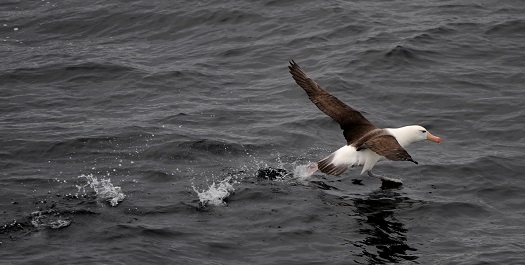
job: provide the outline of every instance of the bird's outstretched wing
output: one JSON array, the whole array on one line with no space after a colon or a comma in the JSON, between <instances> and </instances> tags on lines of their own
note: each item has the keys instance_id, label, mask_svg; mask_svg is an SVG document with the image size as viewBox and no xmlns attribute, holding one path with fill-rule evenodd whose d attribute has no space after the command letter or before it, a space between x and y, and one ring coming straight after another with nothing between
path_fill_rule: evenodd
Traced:
<instances>
[{"instance_id":1,"label":"bird's outstretched wing","mask_svg":"<svg viewBox=\"0 0 525 265\"><path fill-rule=\"evenodd\" d=\"M342 130L345 138L349 145L359 139L368 132L376 128L373 124L366 119L361 113L342 102L337 98L329 93L306 74L300 66L292 60L290 63L289 70L296 83L304 89L312 102L322 111L338 123L340 124Z\"/></svg>"}]
</instances>

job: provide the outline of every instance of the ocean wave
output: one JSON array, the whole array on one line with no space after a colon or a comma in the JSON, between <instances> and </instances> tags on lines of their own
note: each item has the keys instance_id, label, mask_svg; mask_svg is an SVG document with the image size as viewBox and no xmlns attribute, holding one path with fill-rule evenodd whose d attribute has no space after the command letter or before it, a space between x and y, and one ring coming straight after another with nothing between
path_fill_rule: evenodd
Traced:
<instances>
[{"instance_id":1,"label":"ocean wave","mask_svg":"<svg viewBox=\"0 0 525 265\"><path fill-rule=\"evenodd\" d=\"M425 50L413 48L401 45L397 45L397 46L393 48L384 55L389 60L394 60L398 62L403 62L412 64L421 63L427 63L427 64L432 62L431 56L437 56L437 53L429 50Z\"/></svg>"},{"instance_id":2,"label":"ocean wave","mask_svg":"<svg viewBox=\"0 0 525 265\"><path fill-rule=\"evenodd\" d=\"M514 20L510 20L503 22L497 24L492 26L484 32L486 33L484 34L491 35L503 35L507 38L523 38L525 35L525 20L521 19L516 19Z\"/></svg>"},{"instance_id":3,"label":"ocean wave","mask_svg":"<svg viewBox=\"0 0 525 265\"><path fill-rule=\"evenodd\" d=\"M432 44L436 44L440 43L444 39L450 39L454 35L459 34L458 31L446 25L440 25L438 26L429 28L419 32L408 40L410 44L415 46ZM437 47L434 48L436 52L440 49Z\"/></svg>"},{"instance_id":4,"label":"ocean wave","mask_svg":"<svg viewBox=\"0 0 525 265\"><path fill-rule=\"evenodd\" d=\"M246 154L246 148L242 145L232 142L228 142L220 140L214 139L204 139L200 140L187 141L177 145L178 148L188 150L188 152L202 152L204 151L211 154L222 155L231 155Z\"/></svg>"},{"instance_id":5,"label":"ocean wave","mask_svg":"<svg viewBox=\"0 0 525 265\"><path fill-rule=\"evenodd\" d=\"M43 63L41 66L29 68L22 67L0 72L0 81L7 83L20 82L20 81L29 82L47 83L56 82L64 83L65 82L74 82L80 79L84 81L92 80L93 81L98 80L96 81L110 80L122 77L129 74L132 74L137 71L132 67L121 64L117 64L110 62L87 62L76 64L70 64L65 62L58 64L47 64Z\"/></svg>"},{"instance_id":6,"label":"ocean wave","mask_svg":"<svg viewBox=\"0 0 525 265\"><path fill-rule=\"evenodd\" d=\"M452 220L456 218L462 218L466 217L473 218L481 218L486 217L490 214L490 210L483 205L474 202L462 201L445 201L443 202L436 201L432 202L428 202L421 204L406 211L425 219L430 221L436 219L447 219Z\"/></svg>"}]
</instances>

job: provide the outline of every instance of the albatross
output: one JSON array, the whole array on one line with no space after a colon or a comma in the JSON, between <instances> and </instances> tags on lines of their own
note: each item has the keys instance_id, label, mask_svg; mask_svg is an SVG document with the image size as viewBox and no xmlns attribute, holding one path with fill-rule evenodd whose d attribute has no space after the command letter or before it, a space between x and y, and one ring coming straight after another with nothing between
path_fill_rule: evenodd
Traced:
<instances>
[{"instance_id":1,"label":"albatross","mask_svg":"<svg viewBox=\"0 0 525 265\"><path fill-rule=\"evenodd\" d=\"M347 144L321 160L310 168L312 173L318 170L328 175L338 176L344 172L350 167L363 166L361 174L367 172L370 177L378 177L381 181L402 185L402 180L376 175L371 171L376 163L382 159L386 159L394 161L408 161L418 164L408 153L405 148L412 143L423 140L429 140L441 144L441 138L433 135L424 127L417 125L411 125L398 128L377 128L358 111L342 102L309 77L299 65L292 60L289 66L289 71L297 84L304 89L310 99L317 107L340 125Z\"/></svg>"}]
</instances>

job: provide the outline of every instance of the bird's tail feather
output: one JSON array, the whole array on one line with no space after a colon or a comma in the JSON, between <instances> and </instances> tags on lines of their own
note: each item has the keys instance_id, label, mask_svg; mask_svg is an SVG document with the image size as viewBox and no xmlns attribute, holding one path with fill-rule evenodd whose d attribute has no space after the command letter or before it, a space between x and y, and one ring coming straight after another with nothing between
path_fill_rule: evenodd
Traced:
<instances>
[{"instance_id":1,"label":"bird's tail feather","mask_svg":"<svg viewBox=\"0 0 525 265\"><path fill-rule=\"evenodd\" d=\"M323 159L318 162L318 169L325 174L338 176L344 172L346 171L350 164L337 164L337 165L333 163L333 159L335 155L335 152Z\"/></svg>"},{"instance_id":2,"label":"bird's tail feather","mask_svg":"<svg viewBox=\"0 0 525 265\"><path fill-rule=\"evenodd\" d=\"M345 172L349 167L354 166L361 165L365 162L365 158L361 152L357 152L355 147L348 145L342 147L325 158L318 162L318 169L322 172L329 175L333 175L337 176Z\"/></svg>"}]
</instances>

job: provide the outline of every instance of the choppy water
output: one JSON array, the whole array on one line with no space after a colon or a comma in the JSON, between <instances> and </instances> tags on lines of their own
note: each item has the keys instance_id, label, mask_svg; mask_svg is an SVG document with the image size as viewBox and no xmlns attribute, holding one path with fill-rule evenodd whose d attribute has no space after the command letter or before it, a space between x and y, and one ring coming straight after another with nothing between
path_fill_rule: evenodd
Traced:
<instances>
[{"instance_id":1,"label":"choppy water","mask_svg":"<svg viewBox=\"0 0 525 265\"><path fill-rule=\"evenodd\" d=\"M521 264L525 258L525 180L524 176L525 74L525 7L521 1L164 1L5 1L0 2L0 212L0 252L4 264L479 264ZM381 189L379 180L359 175L360 170L351 170L339 178L304 174L304 167L345 144L337 124L318 110L289 76L286 63L294 58L312 77L345 102L361 110L375 125L386 128L419 123L443 139L443 144L417 143L407 149L420 164L381 161L375 168L378 173L403 179L405 185L398 189Z\"/></svg>"}]
</instances>

